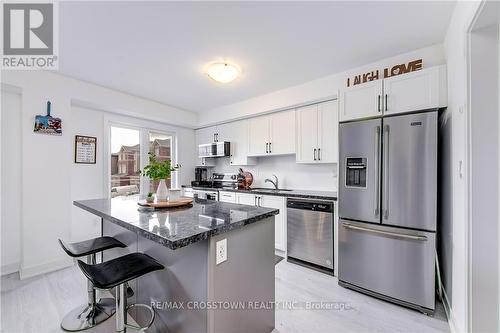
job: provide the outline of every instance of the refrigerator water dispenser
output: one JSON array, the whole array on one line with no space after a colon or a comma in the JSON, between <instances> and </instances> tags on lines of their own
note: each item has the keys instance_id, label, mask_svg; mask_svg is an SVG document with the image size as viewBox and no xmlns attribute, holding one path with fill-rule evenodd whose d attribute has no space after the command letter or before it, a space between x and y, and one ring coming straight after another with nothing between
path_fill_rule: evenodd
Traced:
<instances>
[{"instance_id":1,"label":"refrigerator water dispenser","mask_svg":"<svg viewBox=\"0 0 500 333\"><path fill-rule=\"evenodd\" d=\"M354 158L349 156L346 160L346 187L351 187L366 188L367 184L366 183L367 159L358 157Z\"/></svg>"}]
</instances>

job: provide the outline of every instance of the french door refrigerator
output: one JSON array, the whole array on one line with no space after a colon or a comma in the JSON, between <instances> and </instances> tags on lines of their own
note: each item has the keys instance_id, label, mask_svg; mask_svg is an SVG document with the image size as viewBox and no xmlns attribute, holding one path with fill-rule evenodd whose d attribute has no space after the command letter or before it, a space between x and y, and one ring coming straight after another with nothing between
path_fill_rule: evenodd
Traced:
<instances>
[{"instance_id":1,"label":"french door refrigerator","mask_svg":"<svg viewBox=\"0 0 500 333\"><path fill-rule=\"evenodd\" d=\"M437 109L425 112L344 123L340 123L339 214L339 281L340 285L428 313L433 313L435 306L435 264L437 197Z\"/></svg>"}]
</instances>

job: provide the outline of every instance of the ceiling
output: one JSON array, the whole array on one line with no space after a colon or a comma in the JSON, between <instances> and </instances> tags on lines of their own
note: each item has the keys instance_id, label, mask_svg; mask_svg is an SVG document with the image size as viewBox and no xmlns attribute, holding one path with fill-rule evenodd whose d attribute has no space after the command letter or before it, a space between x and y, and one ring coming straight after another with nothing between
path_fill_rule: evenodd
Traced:
<instances>
[{"instance_id":1,"label":"ceiling","mask_svg":"<svg viewBox=\"0 0 500 333\"><path fill-rule=\"evenodd\" d=\"M191 111L201 112L295 85L321 77L443 41L455 2L449 2L187 2L60 2L60 73ZM216 83L203 74L205 63L223 59L235 62L242 67L242 77L229 84Z\"/></svg>"}]
</instances>

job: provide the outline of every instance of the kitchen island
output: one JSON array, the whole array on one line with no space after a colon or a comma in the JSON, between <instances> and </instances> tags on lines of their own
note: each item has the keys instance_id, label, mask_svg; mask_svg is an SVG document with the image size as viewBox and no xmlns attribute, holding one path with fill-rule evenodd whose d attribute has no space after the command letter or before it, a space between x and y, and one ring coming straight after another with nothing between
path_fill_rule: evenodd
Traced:
<instances>
[{"instance_id":1,"label":"kitchen island","mask_svg":"<svg viewBox=\"0 0 500 333\"><path fill-rule=\"evenodd\" d=\"M128 248L103 251L103 261L132 252L140 252L148 254L164 265L165 269L144 276L129 284L134 292L128 303L142 303L154 306L157 315L154 324L147 332L272 332L274 325L274 217L280 211L273 209L196 199L193 204L182 208L157 210L137 206L138 196L79 201L75 201L74 205L100 217L102 221L102 235L114 237L126 244ZM216 243L226 238L228 259L216 265ZM132 317L140 323L145 323L147 313L131 312Z\"/></svg>"}]
</instances>

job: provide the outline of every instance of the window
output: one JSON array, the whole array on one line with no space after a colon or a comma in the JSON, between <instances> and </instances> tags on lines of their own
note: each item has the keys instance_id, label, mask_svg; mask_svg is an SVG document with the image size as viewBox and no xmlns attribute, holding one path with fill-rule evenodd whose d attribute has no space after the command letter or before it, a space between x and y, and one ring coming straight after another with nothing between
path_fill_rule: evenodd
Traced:
<instances>
[{"instance_id":1,"label":"window","mask_svg":"<svg viewBox=\"0 0 500 333\"><path fill-rule=\"evenodd\" d=\"M140 193L140 158L141 154L140 141L140 131L136 129L123 128L111 126L111 165L110 169L111 173L111 197L132 195Z\"/></svg>"},{"instance_id":2,"label":"window","mask_svg":"<svg viewBox=\"0 0 500 333\"><path fill-rule=\"evenodd\" d=\"M110 123L110 139L109 143L110 155L109 166L110 174L109 176L111 197L145 194L149 192L155 193L158 186L159 181L152 181L146 177L142 177L140 172L148 162L148 152L154 153L159 161L170 160L172 165L177 164L175 155L176 139L175 134L154 129L129 127L117 124ZM173 173L170 178L165 179L167 187L171 188L177 184L176 177L178 173Z\"/></svg>"},{"instance_id":3,"label":"window","mask_svg":"<svg viewBox=\"0 0 500 333\"><path fill-rule=\"evenodd\" d=\"M173 136L166 134L154 132L149 132L149 152L155 154L158 161L170 160L173 166L172 158ZM149 192L155 192L157 188L159 181L149 181ZM166 179L166 184L168 188L171 188L172 182L171 178Z\"/></svg>"}]
</instances>

